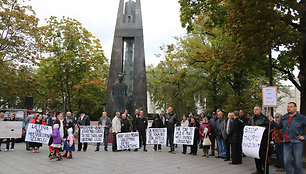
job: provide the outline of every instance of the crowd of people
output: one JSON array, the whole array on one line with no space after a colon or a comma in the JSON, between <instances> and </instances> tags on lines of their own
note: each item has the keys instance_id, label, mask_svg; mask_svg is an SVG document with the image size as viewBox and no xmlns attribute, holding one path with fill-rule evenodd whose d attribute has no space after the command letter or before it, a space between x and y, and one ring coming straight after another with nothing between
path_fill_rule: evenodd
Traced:
<instances>
[{"instance_id":1,"label":"crowd of people","mask_svg":"<svg viewBox=\"0 0 306 174\"><path fill-rule=\"evenodd\" d=\"M194 140L193 145L183 145L182 153L187 154L188 147L190 147L189 155L197 155L198 149L202 149L202 156L205 157L213 156L231 162L228 164L237 165L242 164L242 159L245 155L242 152L242 142L244 125L266 127L262 137L259 153L259 159L255 159L256 172L254 174L265 174L269 173L269 157L272 155L271 144L274 144L276 154L278 162L277 165L279 171L285 171L289 174L303 174L302 166L303 144L305 137L303 133L303 129L306 125L306 117L297 112L297 105L291 101L288 105L288 113L284 115L277 113L273 119L272 115L268 117L263 114L261 106L254 106L254 115L246 114L243 110L230 112L224 118L224 113L221 109L217 109L211 116L202 113L195 117L193 113L186 115L182 115L182 119L180 122L172 107L168 107L168 112L163 111L155 116L150 128L167 128L167 146L169 146L169 153L175 154L174 133L176 126L187 127L194 127ZM76 132L75 127L77 126L79 131L82 126L86 126L90 125L90 117L82 111L77 119L72 116L71 112L67 112L65 117L61 112L53 122L49 114L45 119L41 114L35 114L33 117L29 116L24 121L26 128L29 123L48 125L53 127L53 131L48 145L50 151L49 158L60 160L64 157L68 159L72 158L72 152L75 151L74 140L74 135L78 133L78 146L77 151L86 151L88 144L80 142L80 131ZM135 115L131 116L126 109L123 113L117 112L113 119L108 116L107 112L103 112L97 124L104 128L104 150L108 152L108 136L111 130L113 139L112 146L112 151L117 152L116 134L120 133L133 132L139 132L139 148L147 153L146 138L146 131L148 127L148 121L142 110L136 109ZM37 153L42 144L31 142L27 144L27 149ZM11 149L14 150L15 139L6 139L6 151L8 151L11 142ZM14 121L16 116L12 112L9 117L4 119L4 121ZM152 150L162 152L161 144L155 144ZM99 151L101 144L97 143L95 151ZM64 155L61 155L61 151L66 151ZM294 168L291 164L293 158ZM4 118L2 112L0 118ZM139 149L133 149L135 152Z\"/></svg>"}]
</instances>

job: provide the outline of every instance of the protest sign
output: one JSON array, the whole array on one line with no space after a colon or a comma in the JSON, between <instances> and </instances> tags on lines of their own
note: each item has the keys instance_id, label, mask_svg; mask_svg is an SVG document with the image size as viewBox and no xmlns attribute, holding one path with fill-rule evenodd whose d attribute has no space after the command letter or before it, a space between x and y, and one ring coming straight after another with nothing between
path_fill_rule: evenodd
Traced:
<instances>
[{"instance_id":1,"label":"protest sign","mask_svg":"<svg viewBox=\"0 0 306 174\"><path fill-rule=\"evenodd\" d=\"M262 87L262 93L263 107L278 107L277 89L277 87L275 86L269 86L267 87Z\"/></svg>"},{"instance_id":2,"label":"protest sign","mask_svg":"<svg viewBox=\"0 0 306 174\"><path fill-rule=\"evenodd\" d=\"M254 126L245 126L244 128L242 144L242 148L243 152L245 155L250 157L259 159L259 151L263 134L263 133L265 129L264 127Z\"/></svg>"},{"instance_id":3,"label":"protest sign","mask_svg":"<svg viewBox=\"0 0 306 174\"><path fill-rule=\"evenodd\" d=\"M40 124L29 124L27 128L26 137L25 136L25 141L30 142L35 142L39 143L48 144L50 136L48 135L51 134L52 134L52 128L51 126L47 126Z\"/></svg>"},{"instance_id":4,"label":"protest sign","mask_svg":"<svg viewBox=\"0 0 306 174\"><path fill-rule=\"evenodd\" d=\"M101 126L82 126L80 129L80 142L84 143L85 142L89 143L93 143L102 142L103 141L104 133L104 128Z\"/></svg>"},{"instance_id":5,"label":"protest sign","mask_svg":"<svg viewBox=\"0 0 306 174\"><path fill-rule=\"evenodd\" d=\"M166 145L167 135L167 128L148 128L146 134L147 134L146 137L147 137L146 140L146 144L159 144Z\"/></svg>"},{"instance_id":6,"label":"protest sign","mask_svg":"<svg viewBox=\"0 0 306 174\"><path fill-rule=\"evenodd\" d=\"M116 135L117 149L118 150L134 149L139 148L139 133L137 132L130 132L128 133L119 133Z\"/></svg>"},{"instance_id":7,"label":"protest sign","mask_svg":"<svg viewBox=\"0 0 306 174\"><path fill-rule=\"evenodd\" d=\"M196 128L192 127L175 127L174 138L174 144L180 144L189 145L193 145L194 137L194 129Z\"/></svg>"},{"instance_id":8,"label":"protest sign","mask_svg":"<svg viewBox=\"0 0 306 174\"><path fill-rule=\"evenodd\" d=\"M0 138L21 138L22 136L22 122L20 121L1 121L0 124Z\"/></svg>"}]
</instances>

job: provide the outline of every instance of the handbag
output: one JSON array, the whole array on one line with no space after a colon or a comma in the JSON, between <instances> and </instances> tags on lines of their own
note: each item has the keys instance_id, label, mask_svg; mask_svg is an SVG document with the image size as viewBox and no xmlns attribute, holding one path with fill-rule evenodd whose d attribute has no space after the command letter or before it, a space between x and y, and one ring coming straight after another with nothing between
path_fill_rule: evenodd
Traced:
<instances>
[{"instance_id":1,"label":"handbag","mask_svg":"<svg viewBox=\"0 0 306 174\"><path fill-rule=\"evenodd\" d=\"M207 136L207 132L203 140L202 145L205 146L210 146L211 145L211 141L210 140Z\"/></svg>"}]
</instances>

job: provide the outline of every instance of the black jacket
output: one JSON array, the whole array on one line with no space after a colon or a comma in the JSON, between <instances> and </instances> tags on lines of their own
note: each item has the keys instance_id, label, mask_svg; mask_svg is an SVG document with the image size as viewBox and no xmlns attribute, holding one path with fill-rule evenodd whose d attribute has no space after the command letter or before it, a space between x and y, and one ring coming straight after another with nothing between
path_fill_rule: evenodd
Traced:
<instances>
[{"instance_id":1,"label":"black jacket","mask_svg":"<svg viewBox=\"0 0 306 174\"><path fill-rule=\"evenodd\" d=\"M244 124L243 121L238 118L235 118L230 124L229 131L229 135L228 133L230 143L239 143L239 145L242 141L242 137Z\"/></svg>"},{"instance_id":2,"label":"black jacket","mask_svg":"<svg viewBox=\"0 0 306 174\"><path fill-rule=\"evenodd\" d=\"M121 130L122 133L126 132L130 132L131 131L130 128L130 123L128 119L121 119L121 125L122 123Z\"/></svg>"},{"instance_id":3,"label":"black jacket","mask_svg":"<svg viewBox=\"0 0 306 174\"><path fill-rule=\"evenodd\" d=\"M140 117L136 118L136 125L135 129L139 131L145 131L146 128L147 130L148 123L147 119L145 117L141 118Z\"/></svg>"},{"instance_id":4,"label":"black jacket","mask_svg":"<svg viewBox=\"0 0 306 174\"><path fill-rule=\"evenodd\" d=\"M176 114L174 113L170 114L168 114L167 117L168 121L166 121L166 126L168 131L174 131L174 127L175 123L178 127L179 124L179 121Z\"/></svg>"},{"instance_id":5,"label":"black jacket","mask_svg":"<svg viewBox=\"0 0 306 174\"><path fill-rule=\"evenodd\" d=\"M193 122L195 123L190 122L188 127L195 127L194 131L195 131L194 135L194 139L199 139L200 135L199 133L199 129L200 125L198 121Z\"/></svg>"},{"instance_id":6,"label":"black jacket","mask_svg":"<svg viewBox=\"0 0 306 174\"><path fill-rule=\"evenodd\" d=\"M90 120L89 116L85 115L84 116L82 120L81 121L81 117L78 118L77 123L78 127L84 125L82 126L86 126L90 125Z\"/></svg>"},{"instance_id":7,"label":"black jacket","mask_svg":"<svg viewBox=\"0 0 306 174\"><path fill-rule=\"evenodd\" d=\"M159 120L154 120L152 124L151 128L163 128L164 127L163 122L160 118Z\"/></svg>"}]
</instances>

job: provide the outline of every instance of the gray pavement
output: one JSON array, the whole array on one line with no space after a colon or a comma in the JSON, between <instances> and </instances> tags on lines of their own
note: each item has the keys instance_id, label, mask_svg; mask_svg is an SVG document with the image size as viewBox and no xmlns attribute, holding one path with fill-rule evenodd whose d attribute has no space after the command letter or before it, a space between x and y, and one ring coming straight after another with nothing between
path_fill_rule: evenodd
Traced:
<instances>
[{"instance_id":1,"label":"gray pavement","mask_svg":"<svg viewBox=\"0 0 306 174\"><path fill-rule=\"evenodd\" d=\"M49 151L47 145L43 145L39 153L32 153L25 150L25 143L17 143L14 151L4 152L4 144L2 144L2 150L0 153L0 173L8 174L21 173L29 173L33 174L44 173L54 173L58 174L75 173L112 173L116 174L123 173L131 173L135 174L142 173L167 174L174 173L183 174L191 173L198 174L202 173L209 174L218 174L222 173L231 174L249 174L255 171L255 164L253 159L247 157L243 159L243 165L230 165L221 159L213 157L201 157L201 151L199 151L197 156L181 154L182 150L182 146L178 146L176 150L178 154L171 154L167 152L169 148L165 146L162 147L162 152L155 152L150 150L154 147L150 145L148 147L148 152L144 152L140 149L137 153L133 151L111 152L111 146L108 152L102 151L94 152L95 148L94 145L89 145L87 152L73 152L73 159L64 159L60 161L50 160L48 158ZM276 167L270 166L270 174L280 174L283 172L276 172Z\"/></svg>"}]
</instances>

